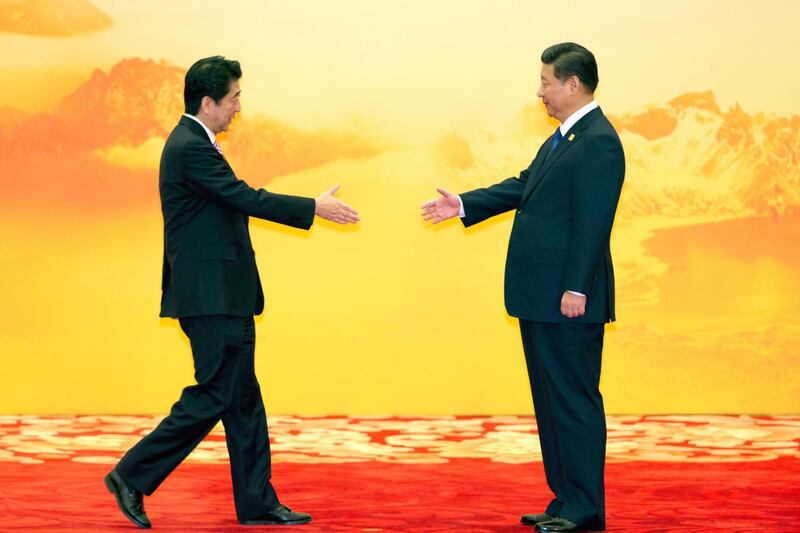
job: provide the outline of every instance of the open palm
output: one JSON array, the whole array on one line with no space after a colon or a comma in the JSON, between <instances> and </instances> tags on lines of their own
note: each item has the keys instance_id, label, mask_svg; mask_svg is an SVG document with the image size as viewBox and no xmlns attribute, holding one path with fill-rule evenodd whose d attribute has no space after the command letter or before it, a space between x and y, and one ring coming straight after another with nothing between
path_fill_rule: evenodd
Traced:
<instances>
[{"instance_id":1,"label":"open palm","mask_svg":"<svg viewBox=\"0 0 800 533\"><path fill-rule=\"evenodd\" d=\"M458 216L460 214L461 204L460 198L456 195L442 188L436 188L440 195L439 197L425 202L421 207L424 220L431 220L436 223Z\"/></svg>"}]
</instances>

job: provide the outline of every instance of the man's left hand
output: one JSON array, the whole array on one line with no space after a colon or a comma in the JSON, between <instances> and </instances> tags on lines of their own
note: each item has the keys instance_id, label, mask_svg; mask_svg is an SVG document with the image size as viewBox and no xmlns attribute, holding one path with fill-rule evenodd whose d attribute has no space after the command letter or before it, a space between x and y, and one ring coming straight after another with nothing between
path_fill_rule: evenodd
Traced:
<instances>
[{"instance_id":1,"label":"man's left hand","mask_svg":"<svg viewBox=\"0 0 800 533\"><path fill-rule=\"evenodd\" d=\"M563 315L570 318L574 318L585 314L586 296L574 294L569 292L564 292L562 297L560 310Z\"/></svg>"}]
</instances>

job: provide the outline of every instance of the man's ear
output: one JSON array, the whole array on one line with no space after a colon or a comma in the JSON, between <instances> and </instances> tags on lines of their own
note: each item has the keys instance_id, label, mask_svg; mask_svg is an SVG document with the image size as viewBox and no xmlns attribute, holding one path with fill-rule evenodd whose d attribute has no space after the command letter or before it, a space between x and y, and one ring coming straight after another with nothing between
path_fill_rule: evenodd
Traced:
<instances>
[{"instance_id":1,"label":"man's ear","mask_svg":"<svg viewBox=\"0 0 800 533\"><path fill-rule=\"evenodd\" d=\"M200 106L202 110L206 112L206 113L210 112L211 109L213 104L214 104L214 100L209 96L204 96L201 100Z\"/></svg>"},{"instance_id":2,"label":"man's ear","mask_svg":"<svg viewBox=\"0 0 800 533\"><path fill-rule=\"evenodd\" d=\"M580 89L581 84L579 78L575 75L574 75L569 78L568 83L569 89L572 94L576 94Z\"/></svg>"}]
</instances>

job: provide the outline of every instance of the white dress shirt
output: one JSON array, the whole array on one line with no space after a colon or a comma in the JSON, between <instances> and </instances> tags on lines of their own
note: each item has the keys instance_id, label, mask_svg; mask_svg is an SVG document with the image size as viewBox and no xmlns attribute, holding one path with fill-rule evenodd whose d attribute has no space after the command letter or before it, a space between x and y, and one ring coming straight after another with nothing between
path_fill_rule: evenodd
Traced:
<instances>
[{"instance_id":1,"label":"white dress shirt","mask_svg":"<svg viewBox=\"0 0 800 533\"><path fill-rule=\"evenodd\" d=\"M568 131L583 117L593 110L599 107L597 103L593 100L572 114L559 126L562 136L566 137Z\"/></svg>"},{"instance_id":2,"label":"white dress shirt","mask_svg":"<svg viewBox=\"0 0 800 533\"><path fill-rule=\"evenodd\" d=\"M212 144L216 147L215 134L201 121L195 116L185 113L182 115L195 121L201 125L206 132Z\"/></svg>"}]
</instances>

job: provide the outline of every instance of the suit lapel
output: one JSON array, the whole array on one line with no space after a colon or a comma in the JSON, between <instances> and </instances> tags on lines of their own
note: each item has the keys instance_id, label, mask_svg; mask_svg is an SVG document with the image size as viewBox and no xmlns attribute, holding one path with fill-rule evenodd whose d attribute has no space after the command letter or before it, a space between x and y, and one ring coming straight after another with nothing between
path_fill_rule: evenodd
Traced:
<instances>
[{"instance_id":1,"label":"suit lapel","mask_svg":"<svg viewBox=\"0 0 800 533\"><path fill-rule=\"evenodd\" d=\"M543 145L538 156L534 161L532 165L533 167L531 170L531 176L534 178L533 181L538 181L535 177L539 175L542 167L546 162L551 149L551 146L553 142L553 136L551 135L547 142Z\"/></svg>"},{"instance_id":2,"label":"suit lapel","mask_svg":"<svg viewBox=\"0 0 800 533\"><path fill-rule=\"evenodd\" d=\"M581 135L586 128L597 118L603 114L599 107L590 112L579 120L568 132L566 136L549 156L541 157L541 162L534 161L534 167L530 184L523 196L520 205L524 204L532 194L546 175L548 171L559 158L571 148L574 143ZM549 153L551 145L553 141L552 135L547 143L547 147L542 152Z\"/></svg>"},{"instance_id":3,"label":"suit lapel","mask_svg":"<svg viewBox=\"0 0 800 533\"><path fill-rule=\"evenodd\" d=\"M190 131L199 137L203 139L213 148L215 153L219 154L220 158L227 162L225 158L216 148L209 138L208 134L202 126L196 121L185 116L182 116L178 124L188 127Z\"/></svg>"},{"instance_id":4,"label":"suit lapel","mask_svg":"<svg viewBox=\"0 0 800 533\"><path fill-rule=\"evenodd\" d=\"M192 133L205 140L209 145L213 146L205 129L196 121L192 119L185 116L182 116L178 124L188 127Z\"/></svg>"}]
</instances>

